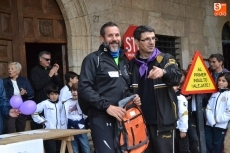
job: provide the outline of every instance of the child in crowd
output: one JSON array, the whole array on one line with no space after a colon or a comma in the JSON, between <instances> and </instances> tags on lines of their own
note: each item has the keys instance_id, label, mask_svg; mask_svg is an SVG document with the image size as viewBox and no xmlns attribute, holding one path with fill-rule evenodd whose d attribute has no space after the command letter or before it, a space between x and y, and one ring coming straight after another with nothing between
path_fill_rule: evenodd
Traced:
<instances>
[{"instance_id":1,"label":"child in crowd","mask_svg":"<svg viewBox=\"0 0 230 153\"><path fill-rule=\"evenodd\" d=\"M188 102L186 98L182 95L180 93L180 85L182 85L185 79L185 74L186 74L184 70L181 70L182 74L181 81L180 79L180 84L179 86L175 86L173 87L176 93L178 101L178 118L179 118L177 122L176 137L176 148L175 146L176 151L174 152L179 153L190 153L189 148L189 144L188 137L186 133L187 133L188 125L188 113L187 106Z\"/></svg>"},{"instance_id":2,"label":"child in crowd","mask_svg":"<svg viewBox=\"0 0 230 153\"><path fill-rule=\"evenodd\" d=\"M64 129L66 125L65 114L63 110L62 112L62 104L61 106L58 102L59 92L59 87L56 85L49 85L47 89L47 95L49 99L43 101L37 104L37 108L34 114L32 114L32 118L34 121L35 122L39 124L43 124L44 128L47 129ZM60 152L60 141L52 140L46 140L45 142L44 140L44 145L46 153L53 153ZM40 114L43 112L44 110L44 117L39 115Z\"/></svg>"},{"instance_id":3,"label":"child in crowd","mask_svg":"<svg viewBox=\"0 0 230 153\"><path fill-rule=\"evenodd\" d=\"M77 93L78 86L77 84L73 84L71 88L72 98L66 101L62 101L64 109L67 119L66 120L68 121L67 125L68 129L84 129L85 127L85 118L88 116L85 116L82 112L78 103L78 91ZM83 134L79 135L75 135L74 137L74 141L72 141L72 145L73 151L75 153L79 153L79 147L81 147L81 149L82 153L90 153L90 149L89 142L87 135L88 134Z\"/></svg>"},{"instance_id":4,"label":"child in crowd","mask_svg":"<svg viewBox=\"0 0 230 153\"><path fill-rule=\"evenodd\" d=\"M188 108L187 106L188 112L188 127L187 134L189 142L189 149L191 153L200 153L199 139L198 134L197 118L196 105L196 94L187 94L189 95L184 95L188 102ZM192 64L191 62L188 66L187 71L181 71L183 75L187 76L186 75L190 68Z\"/></svg>"},{"instance_id":5,"label":"child in crowd","mask_svg":"<svg viewBox=\"0 0 230 153\"><path fill-rule=\"evenodd\" d=\"M208 102L208 104L206 108L206 114L207 120L205 128L205 135L206 143L207 153L222 153L223 141L224 141L225 133L227 129L228 123L230 119L230 72L226 72L219 75L217 83L218 88L218 92L214 93L213 93Z\"/></svg>"},{"instance_id":6,"label":"child in crowd","mask_svg":"<svg viewBox=\"0 0 230 153\"><path fill-rule=\"evenodd\" d=\"M70 71L65 74L65 79L67 84L62 88L60 92L59 101L60 103L69 99L72 97L71 88L73 84L78 83L78 74L74 72Z\"/></svg>"}]
</instances>

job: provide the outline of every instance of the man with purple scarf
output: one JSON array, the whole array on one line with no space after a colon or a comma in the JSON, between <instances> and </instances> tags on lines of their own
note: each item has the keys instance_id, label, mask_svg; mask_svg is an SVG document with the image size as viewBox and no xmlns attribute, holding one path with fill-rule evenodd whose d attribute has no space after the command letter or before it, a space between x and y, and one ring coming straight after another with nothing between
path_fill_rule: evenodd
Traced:
<instances>
[{"instance_id":1,"label":"man with purple scarf","mask_svg":"<svg viewBox=\"0 0 230 153\"><path fill-rule=\"evenodd\" d=\"M173 86L179 85L180 79L182 75L178 68L178 67L174 58L172 55L163 53L158 50L155 46L155 42L157 39L155 36L155 32L153 28L149 26L142 25L142 26L137 27L134 33L135 42L139 48L134 58L130 61L129 66L130 75L133 92L139 94L142 102L141 108L143 112L146 122L149 134L150 142L148 147L146 153L174 153L174 146L173 141L174 137L173 132L176 126L177 116L177 98L173 89Z\"/></svg>"}]
</instances>

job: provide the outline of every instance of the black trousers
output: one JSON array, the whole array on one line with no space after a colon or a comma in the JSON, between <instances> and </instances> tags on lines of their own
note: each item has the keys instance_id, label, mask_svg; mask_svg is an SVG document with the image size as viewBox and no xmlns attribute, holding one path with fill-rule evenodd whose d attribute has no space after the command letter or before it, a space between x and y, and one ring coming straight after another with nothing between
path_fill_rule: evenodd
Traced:
<instances>
[{"instance_id":1,"label":"black trousers","mask_svg":"<svg viewBox=\"0 0 230 153\"><path fill-rule=\"evenodd\" d=\"M89 123L90 121L90 124L91 134L94 145L95 151L97 153L117 153L117 147L114 145L116 144L114 140L115 140L114 135L116 123L116 119L112 117L108 116L109 117L100 116L96 116L98 117L90 118Z\"/></svg>"},{"instance_id":2,"label":"black trousers","mask_svg":"<svg viewBox=\"0 0 230 153\"><path fill-rule=\"evenodd\" d=\"M197 122L196 116L189 116L188 123L188 130L187 132L189 140L189 146L191 153L200 153L199 144L199 139L198 135Z\"/></svg>"},{"instance_id":3,"label":"black trousers","mask_svg":"<svg viewBox=\"0 0 230 153\"><path fill-rule=\"evenodd\" d=\"M157 130L157 125L147 125L148 133L149 131L149 136L150 140L149 145L145 152L146 153L173 153L174 149L174 134L173 130L158 133Z\"/></svg>"},{"instance_id":4,"label":"black trousers","mask_svg":"<svg viewBox=\"0 0 230 153\"><path fill-rule=\"evenodd\" d=\"M22 114L21 114L16 118L10 117L7 119L6 120L6 133L10 133L19 132L25 131L27 116Z\"/></svg>"},{"instance_id":5,"label":"black trousers","mask_svg":"<svg viewBox=\"0 0 230 153\"><path fill-rule=\"evenodd\" d=\"M189 147L189 143L188 136L186 133L186 137L182 138L180 136L180 132L177 128L176 130L176 134L175 143L175 153L190 153Z\"/></svg>"},{"instance_id":6,"label":"black trousers","mask_svg":"<svg viewBox=\"0 0 230 153\"><path fill-rule=\"evenodd\" d=\"M46 153L60 153L61 141L62 140L44 140L44 146Z\"/></svg>"}]
</instances>

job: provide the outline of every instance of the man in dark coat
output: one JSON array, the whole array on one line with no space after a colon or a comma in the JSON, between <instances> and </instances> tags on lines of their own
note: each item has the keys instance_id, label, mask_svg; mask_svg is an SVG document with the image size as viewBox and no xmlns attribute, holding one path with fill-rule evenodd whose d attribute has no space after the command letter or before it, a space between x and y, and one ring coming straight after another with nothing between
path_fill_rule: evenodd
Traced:
<instances>
[{"instance_id":1,"label":"man in dark coat","mask_svg":"<svg viewBox=\"0 0 230 153\"><path fill-rule=\"evenodd\" d=\"M177 64L173 56L169 54L165 54L161 52L155 47L155 43L156 39L155 32L153 28L149 26L138 26L134 32L135 42L139 48L136 55L129 64L129 68L133 92L139 94L142 102L141 108L144 115L146 121L147 127L149 133L150 143L145 153L173 153L173 142L174 136L173 131L176 127L177 115L177 98L173 89L173 86L179 85L180 79L182 75L178 68Z\"/></svg>"},{"instance_id":2,"label":"man in dark coat","mask_svg":"<svg viewBox=\"0 0 230 153\"><path fill-rule=\"evenodd\" d=\"M48 86L52 84L58 85L60 89L61 87L62 89L62 82L61 78L58 74L59 65L56 63L52 66L50 66L51 62L51 56L50 52L46 51L41 51L38 55L39 63L38 65L34 67L31 71L31 83L33 87L34 91L34 101L37 103L39 103L48 98L47 95L46 91ZM31 128L32 129L37 129L42 128L42 125L38 125L37 123L33 122L32 121Z\"/></svg>"},{"instance_id":3,"label":"man in dark coat","mask_svg":"<svg viewBox=\"0 0 230 153\"><path fill-rule=\"evenodd\" d=\"M127 60L124 54L124 50L120 49L121 42L121 38L120 31L117 25L112 22L108 22L101 27L100 36L102 43L97 51L90 54L83 60L81 72L79 81L78 96L79 103L86 102L89 106L88 112L91 132L94 145L96 153L116 153L117 149L116 143L113 141L115 140L114 129L116 125L116 119L121 121L126 112L125 109L118 106L118 101L133 93L128 92L129 88L129 77L127 69ZM140 105L140 99L138 95L134 99L134 104Z\"/></svg>"},{"instance_id":4,"label":"man in dark coat","mask_svg":"<svg viewBox=\"0 0 230 153\"><path fill-rule=\"evenodd\" d=\"M51 84L55 84L59 86L60 89L62 86L62 81L59 75L58 74L59 65L56 63L52 66L50 66L51 60L51 54L47 51L41 51L38 56L39 60L39 64L32 69L31 72L31 82L34 89L34 99L36 103L40 103L42 101L47 99L46 88Z\"/></svg>"}]
</instances>

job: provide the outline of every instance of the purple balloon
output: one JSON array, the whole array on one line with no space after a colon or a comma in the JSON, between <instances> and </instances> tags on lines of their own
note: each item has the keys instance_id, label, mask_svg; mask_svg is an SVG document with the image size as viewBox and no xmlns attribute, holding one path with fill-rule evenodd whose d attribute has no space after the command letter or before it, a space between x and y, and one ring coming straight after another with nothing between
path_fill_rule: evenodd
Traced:
<instances>
[{"instance_id":1,"label":"purple balloon","mask_svg":"<svg viewBox=\"0 0 230 153\"><path fill-rule=\"evenodd\" d=\"M37 107L37 106L35 102L31 100L26 100L28 101L23 102L19 109L22 114L26 115L30 115L34 113L36 111Z\"/></svg>"},{"instance_id":2,"label":"purple balloon","mask_svg":"<svg viewBox=\"0 0 230 153\"><path fill-rule=\"evenodd\" d=\"M13 95L10 100L10 103L11 107L16 109L20 108L20 107L23 102L22 98L20 97L22 96Z\"/></svg>"}]
</instances>

